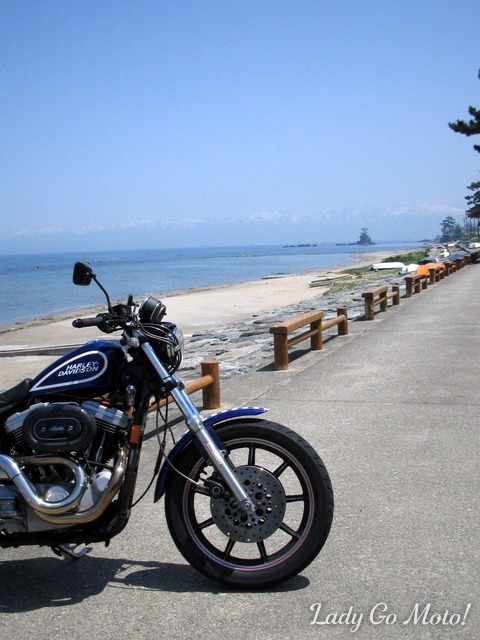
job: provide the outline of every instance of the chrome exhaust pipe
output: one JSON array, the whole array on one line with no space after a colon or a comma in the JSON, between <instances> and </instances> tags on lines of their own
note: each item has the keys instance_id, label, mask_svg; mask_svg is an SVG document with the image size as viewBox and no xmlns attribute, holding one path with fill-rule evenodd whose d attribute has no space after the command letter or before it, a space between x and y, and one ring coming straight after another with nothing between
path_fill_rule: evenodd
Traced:
<instances>
[{"instance_id":1,"label":"chrome exhaust pipe","mask_svg":"<svg viewBox=\"0 0 480 640\"><path fill-rule=\"evenodd\" d=\"M71 524L82 524L91 522L100 516L107 508L117 494L123 482L126 470L127 455L124 449L120 449L117 454L113 469L112 475L107 485L98 500L89 508L83 511L61 515L53 514L50 510L49 514L37 512L38 516L45 521L54 524L68 525Z\"/></svg>"},{"instance_id":2,"label":"chrome exhaust pipe","mask_svg":"<svg viewBox=\"0 0 480 640\"><path fill-rule=\"evenodd\" d=\"M78 504L84 493L87 485L87 478L82 468L69 459L56 456L31 456L19 458L18 461L4 454L0 454L0 480L9 480L13 482L21 495L27 503L41 518L43 514L63 514L71 510ZM57 501L46 501L37 491L35 487L26 474L22 471L21 466L29 466L63 465L68 468L74 477L74 487L67 497Z\"/></svg>"}]
</instances>

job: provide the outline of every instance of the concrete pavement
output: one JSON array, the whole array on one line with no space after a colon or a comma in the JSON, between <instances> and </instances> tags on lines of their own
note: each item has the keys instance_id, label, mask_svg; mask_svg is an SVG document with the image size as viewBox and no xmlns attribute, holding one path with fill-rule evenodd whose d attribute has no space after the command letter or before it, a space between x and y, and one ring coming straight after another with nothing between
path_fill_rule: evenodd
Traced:
<instances>
[{"instance_id":1,"label":"concrete pavement","mask_svg":"<svg viewBox=\"0 0 480 640\"><path fill-rule=\"evenodd\" d=\"M134 512L129 526L107 549L97 544L92 556L75 563L60 560L44 549L1 550L0 579L0 612L10 639L23 639L35 631L36 637L105 638L203 638L212 634L226 634L233 640L352 637L351 632L362 638L478 638L480 625L478 576L480 532L478 506L480 335L480 265L471 265L370 321L351 322L349 336L326 341L323 352L308 352L292 362L288 371L263 370L222 382L223 405L256 404L270 407L269 418L288 425L303 435L320 453L331 475L337 506L331 534L320 556L302 575L273 592L235 593L217 587L188 567L175 551L164 522L162 505L152 505L149 495ZM152 438L145 446L141 488L147 482L157 452Z\"/></svg>"}]
</instances>

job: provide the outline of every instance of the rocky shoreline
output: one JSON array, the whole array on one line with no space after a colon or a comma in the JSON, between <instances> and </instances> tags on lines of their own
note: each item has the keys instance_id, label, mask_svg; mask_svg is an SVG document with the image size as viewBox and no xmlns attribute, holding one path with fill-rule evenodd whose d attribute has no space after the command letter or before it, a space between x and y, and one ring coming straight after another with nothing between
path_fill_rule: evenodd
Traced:
<instances>
[{"instance_id":1,"label":"rocky shoreline","mask_svg":"<svg viewBox=\"0 0 480 640\"><path fill-rule=\"evenodd\" d=\"M355 270L383 260L390 255L381 251L357 256L353 263L334 266L327 272L318 270L285 276L268 277L261 280L185 291L163 298L168 310L167 320L172 321L181 328L185 336L184 360L178 374L187 382L199 377L201 360L216 359L220 365L220 375L222 380L261 368L273 369L273 337L268 330L273 324L312 310L323 310L326 318L336 316L338 306L347 306L349 319L353 321L364 313L364 302L360 294L369 288L386 282L404 285L403 278L396 273L370 271L360 274ZM72 328L72 318L93 315L104 310L104 306L61 313L0 327L2 348L0 352L0 389L9 388L27 376L34 377L61 354L78 345L103 336L96 327L82 329L81 333ZM339 291L336 282L350 278L347 288ZM336 332L335 326L329 332Z\"/></svg>"},{"instance_id":2,"label":"rocky shoreline","mask_svg":"<svg viewBox=\"0 0 480 640\"><path fill-rule=\"evenodd\" d=\"M205 359L215 359L219 361L221 380L273 365L273 338L268 329L274 324L313 310L321 310L325 312L325 319L335 317L339 306L347 307L349 321L353 321L364 315L364 300L361 294L368 289L387 284L399 284L401 296L405 290L404 278L396 274L383 274L378 279L356 286L331 294L327 292L299 303L257 314L243 320L198 332L185 339L185 349L183 362L180 371L180 376L190 380L198 372L201 361ZM335 333L337 329L333 328L326 331L326 335Z\"/></svg>"}]
</instances>

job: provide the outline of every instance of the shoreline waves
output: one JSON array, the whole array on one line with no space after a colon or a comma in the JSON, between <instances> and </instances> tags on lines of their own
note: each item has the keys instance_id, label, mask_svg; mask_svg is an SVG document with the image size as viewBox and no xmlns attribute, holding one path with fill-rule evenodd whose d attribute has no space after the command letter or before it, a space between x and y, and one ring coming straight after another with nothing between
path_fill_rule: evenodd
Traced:
<instances>
[{"instance_id":1,"label":"shoreline waves","mask_svg":"<svg viewBox=\"0 0 480 640\"><path fill-rule=\"evenodd\" d=\"M382 261L392 252L370 252L356 255L357 261L299 274L183 291L161 298L167 307L166 319L178 325L186 335L184 359L179 372L179 376L187 380L198 375L199 365L204 358L216 358L220 364L220 374L223 379L257 369L273 363L273 341L268 328L274 323L313 309L323 309L327 317L335 315L337 306L348 306L349 321L363 313L363 299L354 287L329 296L328 291L331 285L310 288L308 283L320 275L336 274L349 268L357 268ZM28 376L34 376L58 356L28 355L28 350L35 347L72 346L103 336L95 327L78 330L71 327L74 317L93 315L105 309L98 305L70 312L64 312L29 321L0 326L0 390L12 386ZM378 272L378 283L402 280L398 275ZM120 334L112 334L111 339Z\"/></svg>"},{"instance_id":2,"label":"shoreline waves","mask_svg":"<svg viewBox=\"0 0 480 640\"><path fill-rule=\"evenodd\" d=\"M371 251L351 254L349 261L309 270L300 273L267 275L259 279L193 287L152 294L167 305L167 319L180 326L186 334L199 329L223 324L224 319L228 320L252 313L268 310L304 300L320 297L330 285L312 288L307 285L317 277L336 274L345 270L364 267L383 260L392 254L386 251ZM71 308L21 320L16 320L9 323L0 323L0 349L6 335L31 328L71 321L78 316L91 316L106 310L103 301L94 304L84 305L79 304ZM89 288L96 290L99 296L103 295L93 282ZM112 304L126 301L127 291L124 299L112 300ZM408 252L411 250L402 250L399 254ZM87 328L81 333L90 332ZM138 303L142 298L135 298Z\"/></svg>"},{"instance_id":3,"label":"shoreline waves","mask_svg":"<svg viewBox=\"0 0 480 640\"><path fill-rule=\"evenodd\" d=\"M320 244L308 247L250 246L144 250L104 251L93 253L36 254L0 256L0 289L5 303L0 310L0 326L32 319L73 312L77 309L85 309L102 305L105 299L98 286L76 287L72 285L72 268L77 259L87 263L95 272L113 300L125 301L130 292L138 300L150 294L163 298L191 292L269 278L282 277L320 269L327 269L353 261L368 249L352 248L348 251L330 244ZM405 243L385 244L375 246L375 251L388 251L392 254L412 246Z\"/></svg>"}]
</instances>

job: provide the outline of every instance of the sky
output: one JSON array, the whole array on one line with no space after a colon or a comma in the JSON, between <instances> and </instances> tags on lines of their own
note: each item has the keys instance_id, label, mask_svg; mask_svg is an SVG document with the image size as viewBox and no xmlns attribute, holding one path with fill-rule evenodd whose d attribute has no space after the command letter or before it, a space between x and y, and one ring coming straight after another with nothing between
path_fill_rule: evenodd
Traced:
<instances>
[{"instance_id":1,"label":"sky","mask_svg":"<svg viewBox=\"0 0 480 640\"><path fill-rule=\"evenodd\" d=\"M468 105L480 106L480 1L471 0L84 0L1 0L0 5L0 195L0 253L66 251L323 241L355 241L365 225L374 240L406 240L437 235L440 221L450 214L463 225L468 184L478 179L479 157L472 147L475 140L450 131L447 122L468 118Z\"/></svg>"}]
</instances>

